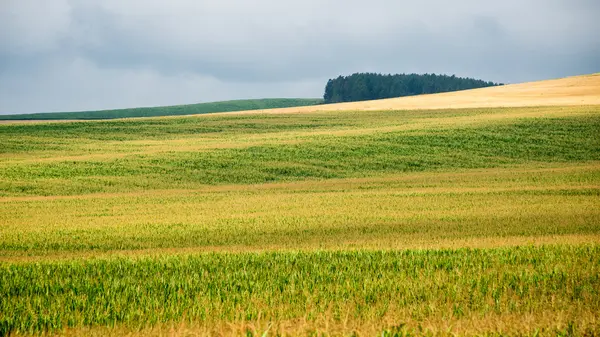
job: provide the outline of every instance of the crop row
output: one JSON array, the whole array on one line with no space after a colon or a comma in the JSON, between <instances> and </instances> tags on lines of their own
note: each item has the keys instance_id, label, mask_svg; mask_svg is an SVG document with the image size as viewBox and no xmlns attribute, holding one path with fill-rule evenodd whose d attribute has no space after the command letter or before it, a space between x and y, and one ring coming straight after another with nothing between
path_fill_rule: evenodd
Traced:
<instances>
[{"instance_id":1,"label":"crop row","mask_svg":"<svg viewBox=\"0 0 600 337\"><path fill-rule=\"evenodd\" d=\"M30 333L61 330L67 328L102 326L125 326L137 329L170 322L201 322L205 324L263 320L274 322L295 319L314 320L325 315L335 322L345 319L376 322L390 317L398 321L419 321L479 316L547 313L576 320L578 314L600 312L600 245L582 246L554 246L510 248L483 250L441 250L314 252L211 254L146 258L116 258L100 260L14 264L0 265L0 335L13 332Z\"/></svg>"}]
</instances>

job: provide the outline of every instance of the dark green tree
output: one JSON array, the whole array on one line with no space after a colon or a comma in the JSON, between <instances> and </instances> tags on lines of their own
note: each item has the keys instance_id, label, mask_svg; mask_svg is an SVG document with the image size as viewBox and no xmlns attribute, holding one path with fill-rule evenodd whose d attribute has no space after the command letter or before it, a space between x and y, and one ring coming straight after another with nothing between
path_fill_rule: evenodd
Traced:
<instances>
[{"instance_id":1,"label":"dark green tree","mask_svg":"<svg viewBox=\"0 0 600 337\"><path fill-rule=\"evenodd\" d=\"M499 83L488 82L471 78L464 78L455 76L428 74L409 74L387 75L372 73L356 73L349 76L339 76L328 81L325 88L324 99L325 103L348 102L397 97L453 91L470 89L500 85Z\"/></svg>"}]
</instances>

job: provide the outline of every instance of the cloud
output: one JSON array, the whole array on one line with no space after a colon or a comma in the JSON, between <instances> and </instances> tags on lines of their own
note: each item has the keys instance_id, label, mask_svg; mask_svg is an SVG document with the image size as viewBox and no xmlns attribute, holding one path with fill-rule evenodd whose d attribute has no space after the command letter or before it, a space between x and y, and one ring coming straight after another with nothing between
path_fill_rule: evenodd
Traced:
<instances>
[{"instance_id":1,"label":"cloud","mask_svg":"<svg viewBox=\"0 0 600 337\"><path fill-rule=\"evenodd\" d=\"M67 2L59 0L50 2L46 1L17 1L10 0L0 3L0 54L25 55L50 51L59 48L60 40L65 36L69 34L71 15L70 10L71 8Z\"/></svg>"},{"instance_id":2,"label":"cloud","mask_svg":"<svg viewBox=\"0 0 600 337\"><path fill-rule=\"evenodd\" d=\"M319 79L311 81L269 82L252 84L220 80L216 78L192 73L179 73L168 75L156 71L151 68L122 69L102 68L86 59L76 58L67 60L55 60L43 65L28 76L17 74L6 76L0 84L1 102L7 106L19 106L23 104L23 92L37 99L27 102L28 112L45 111L78 111L94 109L109 109L123 107L156 106L235 99L240 97L251 98L264 98L267 92L273 97L314 97L315 88L320 88L326 79ZM8 114L22 112L7 110ZM36 81L30 81L31 77L35 77Z\"/></svg>"},{"instance_id":3,"label":"cloud","mask_svg":"<svg viewBox=\"0 0 600 337\"><path fill-rule=\"evenodd\" d=\"M505 82L518 82L600 71L600 43L595 34L600 28L596 18L600 12L600 3L592 0L535 0L524 2L516 0L496 1L463 0L450 3L444 0L405 1L385 0L309 0L299 1L258 0L254 1L236 0L207 1L185 0L160 1L156 0L53 1L33 0L4 0L0 9L0 113L90 109L189 103L234 98L292 96L321 96L327 78L359 71L371 71L389 73L412 72L432 72L454 74Z\"/></svg>"}]
</instances>

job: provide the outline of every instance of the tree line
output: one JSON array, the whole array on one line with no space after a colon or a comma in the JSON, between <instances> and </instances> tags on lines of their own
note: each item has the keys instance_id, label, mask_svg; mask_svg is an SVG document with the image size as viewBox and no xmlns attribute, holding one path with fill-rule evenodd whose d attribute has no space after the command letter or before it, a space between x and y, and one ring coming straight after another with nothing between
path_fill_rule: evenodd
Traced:
<instances>
[{"instance_id":1,"label":"tree line","mask_svg":"<svg viewBox=\"0 0 600 337\"><path fill-rule=\"evenodd\" d=\"M386 75L374 73L356 73L349 76L340 76L334 79L328 81L325 89L324 98L325 103L347 102L379 99L406 96L463 90L501 85L500 83L488 82L482 80L445 75L427 74L406 74Z\"/></svg>"}]
</instances>

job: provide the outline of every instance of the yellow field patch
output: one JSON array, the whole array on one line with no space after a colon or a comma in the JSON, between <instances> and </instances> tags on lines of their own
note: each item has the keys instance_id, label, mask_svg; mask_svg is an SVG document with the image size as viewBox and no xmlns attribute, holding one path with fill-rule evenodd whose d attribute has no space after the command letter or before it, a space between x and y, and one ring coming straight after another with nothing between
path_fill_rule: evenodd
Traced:
<instances>
[{"instance_id":1,"label":"yellow field patch","mask_svg":"<svg viewBox=\"0 0 600 337\"><path fill-rule=\"evenodd\" d=\"M318 106L251 111L234 112L240 114L271 113L275 114L286 113L307 113L319 111L383 110L409 110L432 109L453 109L476 108L540 106L595 105L600 104L600 74L593 74L559 79L476 89L454 92L358 102L342 103Z\"/></svg>"},{"instance_id":2,"label":"yellow field patch","mask_svg":"<svg viewBox=\"0 0 600 337\"><path fill-rule=\"evenodd\" d=\"M123 193L105 193L74 196L47 196L0 197L0 220L4 225L0 230L4 246L32 245L38 249L18 251L0 250L0 259L7 261L33 256L90 256L121 253L142 255L170 252L341 249L390 249L464 247L494 247L503 245L599 242L597 227L600 222L600 208L596 208L600 191L600 163L564 166L557 165L553 167L468 170L461 172L429 172L357 178L250 185L207 186L194 189L159 190ZM63 248L47 250L45 244L57 244ZM118 247L112 243L117 239L122 242Z\"/></svg>"}]
</instances>

